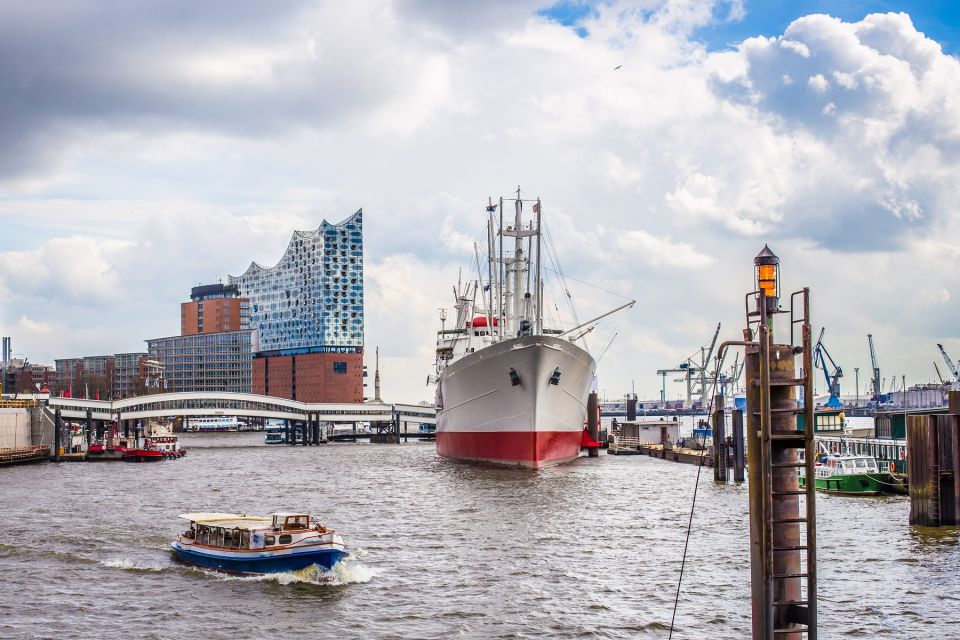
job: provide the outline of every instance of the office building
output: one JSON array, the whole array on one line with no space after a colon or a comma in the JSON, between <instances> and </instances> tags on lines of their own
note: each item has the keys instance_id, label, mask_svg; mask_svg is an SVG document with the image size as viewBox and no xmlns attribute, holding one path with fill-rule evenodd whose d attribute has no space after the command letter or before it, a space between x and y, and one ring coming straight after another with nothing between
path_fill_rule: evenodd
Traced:
<instances>
[{"instance_id":1,"label":"office building","mask_svg":"<svg viewBox=\"0 0 960 640\"><path fill-rule=\"evenodd\" d=\"M249 299L240 297L238 287L231 285L215 284L195 287L191 290L191 300L181 304L181 335L185 336L198 334L237 331L249 329Z\"/></svg>"},{"instance_id":2,"label":"office building","mask_svg":"<svg viewBox=\"0 0 960 640\"><path fill-rule=\"evenodd\" d=\"M251 365L252 355L257 345L255 330L244 330L168 337L147 340L149 358L159 364L163 371L160 381L152 380L151 392L158 390L170 392L214 391L251 393Z\"/></svg>"}]
</instances>

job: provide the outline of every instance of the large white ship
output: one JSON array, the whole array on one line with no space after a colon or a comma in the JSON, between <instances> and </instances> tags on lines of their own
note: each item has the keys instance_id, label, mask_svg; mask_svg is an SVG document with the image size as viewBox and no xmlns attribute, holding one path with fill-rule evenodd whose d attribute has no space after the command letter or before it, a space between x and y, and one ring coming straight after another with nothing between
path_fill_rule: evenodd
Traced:
<instances>
[{"instance_id":1,"label":"large white ship","mask_svg":"<svg viewBox=\"0 0 960 640\"><path fill-rule=\"evenodd\" d=\"M517 198L488 203L487 258L485 262L477 255L477 279L458 283L454 290L456 316L451 327L446 327L446 314L441 312L442 330L438 333L436 366L437 450L442 457L537 468L572 460L579 456L587 402L597 364L589 352L576 344L600 319L633 304L633 300L611 311L566 330L544 325L543 282L541 270L541 201L521 199L518 191ZM504 224L504 203L513 203L512 220ZM524 216L523 205L528 204L531 213Z\"/></svg>"}]
</instances>

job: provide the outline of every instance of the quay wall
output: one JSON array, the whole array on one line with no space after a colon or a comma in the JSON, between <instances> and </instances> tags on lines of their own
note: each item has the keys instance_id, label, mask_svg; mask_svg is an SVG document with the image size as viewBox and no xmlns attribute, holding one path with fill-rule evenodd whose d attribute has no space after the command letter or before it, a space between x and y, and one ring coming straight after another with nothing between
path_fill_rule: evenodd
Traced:
<instances>
[{"instance_id":1,"label":"quay wall","mask_svg":"<svg viewBox=\"0 0 960 640\"><path fill-rule=\"evenodd\" d=\"M33 442L33 418L31 408L12 408L2 407L0 411L0 449L5 448L17 449L31 446Z\"/></svg>"}]
</instances>

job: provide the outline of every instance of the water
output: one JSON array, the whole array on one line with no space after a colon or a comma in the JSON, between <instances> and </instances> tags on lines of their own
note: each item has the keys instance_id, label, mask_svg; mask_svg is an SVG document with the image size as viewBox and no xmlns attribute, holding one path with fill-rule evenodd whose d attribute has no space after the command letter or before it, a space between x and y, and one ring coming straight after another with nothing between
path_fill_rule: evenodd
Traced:
<instances>
[{"instance_id":1,"label":"water","mask_svg":"<svg viewBox=\"0 0 960 640\"><path fill-rule=\"evenodd\" d=\"M262 434L185 435L190 454L183 459L149 465L71 463L0 469L0 638L250 638L290 636L329 638L667 638L696 467L647 458L599 456L537 473L463 465L437 459L432 444L339 444L316 447L262 446ZM960 535L956 530L923 532L909 527L906 498L858 498L818 496L821 638L960 638ZM262 514L281 509L308 510L341 532L356 555L335 576L308 572L270 577L230 577L186 567L173 560L166 545L185 526L175 515L190 511L235 511ZM674 638L741 638L750 636L746 487L713 485L710 469L703 470Z\"/></svg>"}]
</instances>

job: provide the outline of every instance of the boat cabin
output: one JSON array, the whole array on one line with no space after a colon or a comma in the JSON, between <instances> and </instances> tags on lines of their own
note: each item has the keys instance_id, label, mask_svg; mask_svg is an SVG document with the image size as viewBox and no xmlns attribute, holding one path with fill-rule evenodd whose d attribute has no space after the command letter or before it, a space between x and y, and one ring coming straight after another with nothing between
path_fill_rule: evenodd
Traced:
<instances>
[{"instance_id":1,"label":"boat cabin","mask_svg":"<svg viewBox=\"0 0 960 640\"><path fill-rule=\"evenodd\" d=\"M820 458L820 463L816 466L817 477L829 477L839 475L847 475L876 474L880 473L876 460L869 456L842 455L840 456L827 456L825 455Z\"/></svg>"},{"instance_id":2,"label":"boat cabin","mask_svg":"<svg viewBox=\"0 0 960 640\"><path fill-rule=\"evenodd\" d=\"M194 514L182 514L182 518L190 521L190 528L179 537L186 543L223 549L245 550L250 549L262 549L293 544L307 537L331 532L317 523L312 524L309 514L289 513L276 513L269 517L251 517L242 515L213 513L196 513Z\"/></svg>"},{"instance_id":3,"label":"boat cabin","mask_svg":"<svg viewBox=\"0 0 960 640\"><path fill-rule=\"evenodd\" d=\"M272 515L273 527L273 531L288 530L302 530L309 529L310 516L306 514L282 513L277 513Z\"/></svg>"}]
</instances>

